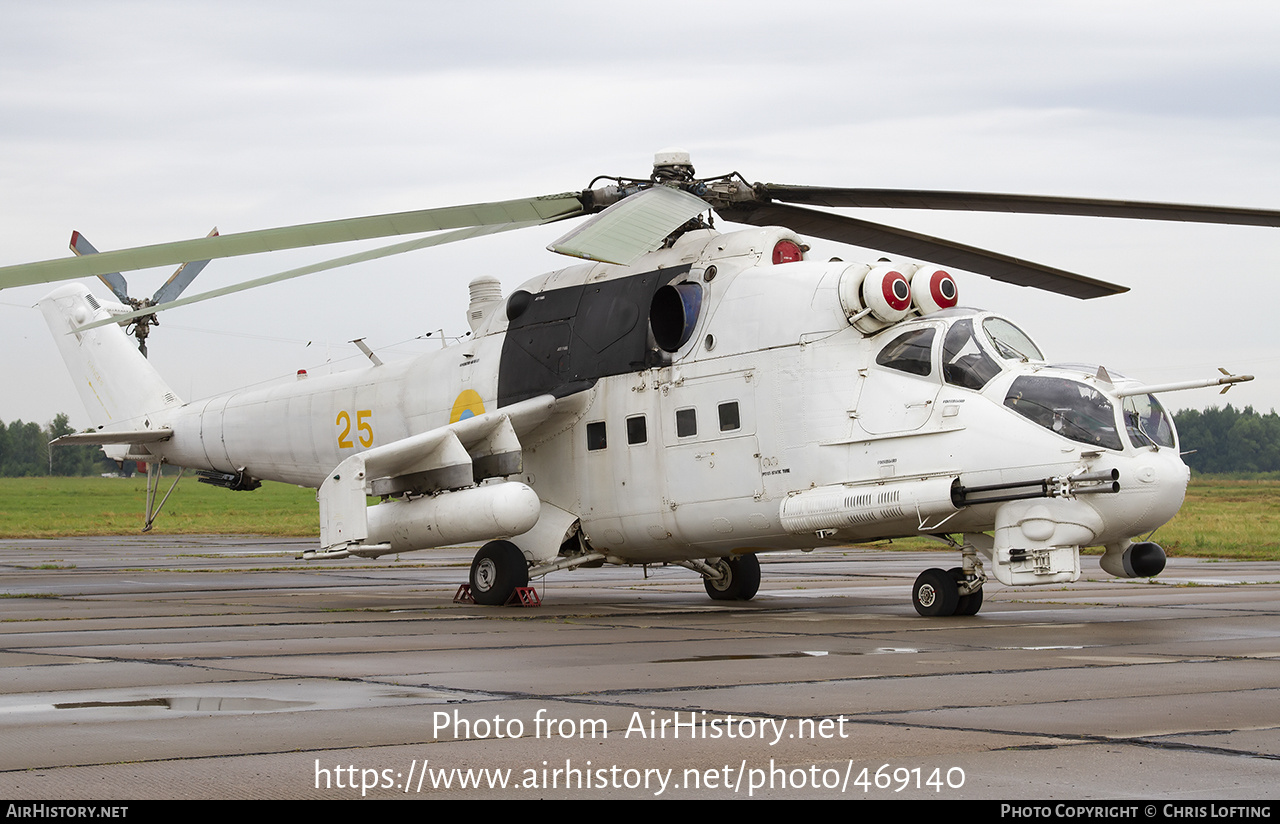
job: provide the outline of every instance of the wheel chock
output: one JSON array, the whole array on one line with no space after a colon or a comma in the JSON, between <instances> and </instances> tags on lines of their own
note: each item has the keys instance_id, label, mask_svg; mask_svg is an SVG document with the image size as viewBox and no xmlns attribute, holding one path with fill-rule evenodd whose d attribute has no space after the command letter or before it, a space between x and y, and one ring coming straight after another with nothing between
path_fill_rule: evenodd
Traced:
<instances>
[{"instance_id":1,"label":"wheel chock","mask_svg":"<svg viewBox=\"0 0 1280 824\"><path fill-rule=\"evenodd\" d=\"M541 603L540 597L534 587L517 587L504 605L507 606L540 607Z\"/></svg>"},{"instance_id":2,"label":"wheel chock","mask_svg":"<svg viewBox=\"0 0 1280 824\"><path fill-rule=\"evenodd\" d=\"M517 587L504 605L506 606L541 607L540 597L534 587ZM468 582L460 585L453 599L453 603L466 604L476 604Z\"/></svg>"}]
</instances>

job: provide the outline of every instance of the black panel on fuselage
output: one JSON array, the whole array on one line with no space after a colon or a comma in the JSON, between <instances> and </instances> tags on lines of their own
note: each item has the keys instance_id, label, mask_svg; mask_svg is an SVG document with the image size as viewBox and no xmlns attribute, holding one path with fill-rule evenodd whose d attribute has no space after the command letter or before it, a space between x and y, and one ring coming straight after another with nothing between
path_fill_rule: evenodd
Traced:
<instances>
[{"instance_id":1,"label":"black panel on fuselage","mask_svg":"<svg viewBox=\"0 0 1280 824\"><path fill-rule=\"evenodd\" d=\"M544 394L562 395L582 389L602 377L640 371L663 362L663 355L650 345L648 315L655 291L691 271L688 265L599 282L550 290L536 294L513 295L507 306L523 306L523 311L509 321L499 366L498 407Z\"/></svg>"}]
</instances>

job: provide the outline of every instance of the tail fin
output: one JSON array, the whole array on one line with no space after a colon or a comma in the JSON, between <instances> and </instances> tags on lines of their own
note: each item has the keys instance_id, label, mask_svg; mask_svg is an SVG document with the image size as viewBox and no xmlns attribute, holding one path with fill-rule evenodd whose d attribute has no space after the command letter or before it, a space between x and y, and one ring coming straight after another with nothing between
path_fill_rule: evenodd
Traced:
<instances>
[{"instance_id":1,"label":"tail fin","mask_svg":"<svg viewBox=\"0 0 1280 824\"><path fill-rule=\"evenodd\" d=\"M110 324L84 331L79 327L111 316L83 284L76 283L61 286L42 299L39 304L94 427L114 428L164 409L181 406L181 402L151 365L117 324Z\"/></svg>"}]
</instances>

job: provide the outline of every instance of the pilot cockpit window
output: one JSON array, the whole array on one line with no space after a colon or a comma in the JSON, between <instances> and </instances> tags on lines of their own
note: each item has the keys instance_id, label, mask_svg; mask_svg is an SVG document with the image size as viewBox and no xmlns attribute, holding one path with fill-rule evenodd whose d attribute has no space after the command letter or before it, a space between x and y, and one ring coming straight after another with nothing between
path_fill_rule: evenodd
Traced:
<instances>
[{"instance_id":1,"label":"pilot cockpit window","mask_svg":"<svg viewBox=\"0 0 1280 824\"><path fill-rule=\"evenodd\" d=\"M1044 357L1036 346L1024 332L1010 322L998 317L988 317L982 323L983 329L994 350L1004 359L1022 361L1043 361Z\"/></svg>"},{"instance_id":2,"label":"pilot cockpit window","mask_svg":"<svg viewBox=\"0 0 1280 824\"><path fill-rule=\"evenodd\" d=\"M593 451L605 449L607 445L606 424L602 422L589 422L586 429L587 439L587 447L589 451Z\"/></svg>"},{"instance_id":3,"label":"pilot cockpit window","mask_svg":"<svg viewBox=\"0 0 1280 824\"><path fill-rule=\"evenodd\" d=\"M1137 448L1149 446L1174 448L1175 444L1173 423L1168 414L1153 394L1124 397L1122 405L1122 412L1129 441Z\"/></svg>"},{"instance_id":4,"label":"pilot cockpit window","mask_svg":"<svg viewBox=\"0 0 1280 824\"><path fill-rule=\"evenodd\" d=\"M1004 404L1022 416L1068 439L1090 445L1119 451L1123 449L1116 424L1114 407L1104 394L1083 383L1054 377L1024 376L1015 379L1007 393Z\"/></svg>"},{"instance_id":5,"label":"pilot cockpit window","mask_svg":"<svg viewBox=\"0 0 1280 824\"><path fill-rule=\"evenodd\" d=\"M926 376L931 374L931 354L935 331L933 326L909 331L898 336L882 349L876 359L876 364L915 375Z\"/></svg>"},{"instance_id":6,"label":"pilot cockpit window","mask_svg":"<svg viewBox=\"0 0 1280 824\"><path fill-rule=\"evenodd\" d=\"M942 362L943 375L947 383L977 391L982 389L992 378L1000 372L1000 366L981 349L974 335L972 319L964 319L952 324L944 339Z\"/></svg>"}]
</instances>

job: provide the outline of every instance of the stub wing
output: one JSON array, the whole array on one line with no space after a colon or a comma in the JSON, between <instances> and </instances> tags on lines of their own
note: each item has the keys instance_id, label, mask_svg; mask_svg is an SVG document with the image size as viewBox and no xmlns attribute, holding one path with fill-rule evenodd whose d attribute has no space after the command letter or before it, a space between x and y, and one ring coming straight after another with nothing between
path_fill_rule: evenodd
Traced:
<instances>
[{"instance_id":1,"label":"stub wing","mask_svg":"<svg viewBox=\"0 0 1280 824\"><path fill-rule=\"evenodd\" d=\"M561 401L548 394L367 450L346 459L330 473L319 489L322 552L370 555L443 546L455 543L522 534L535 526L541 506L536 494L526 485L513 481L476 485L487 479L504 478L522 471L521 435L532 433L554 414ZM400 497L373 507L367 506L367 495Z\"/></svg>"}]
</instances>

